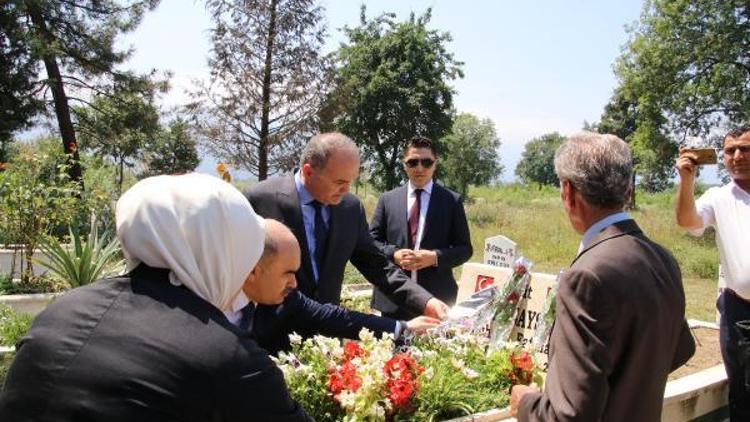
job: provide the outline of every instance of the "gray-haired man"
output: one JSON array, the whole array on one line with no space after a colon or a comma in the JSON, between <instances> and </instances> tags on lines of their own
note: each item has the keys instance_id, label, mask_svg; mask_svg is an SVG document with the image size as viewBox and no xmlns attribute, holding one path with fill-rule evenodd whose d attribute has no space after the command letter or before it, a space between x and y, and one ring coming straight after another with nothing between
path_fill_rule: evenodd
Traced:
<instances>
[{"instance_id":1,"label":"gray-haired man","mask_svg":"<svg viewBox=\"0 0 750 422\"><path fill-rule=\"evenodd\" d=\"M632 159L627 144L615 136L584 132L570 137L555 153L555 170L561 182L561 198L572 227L583 236L577 256L561 281L557 298L557 314L551 337L549 369L543 394L533 387L517 386L512 389L511 406L520 421L659 421L667 374L681 365L694 353L695 347L684 317L685 299L679 267L669 252L647 238L624 210L631 188Z\"/></svg>"},{"instance_id":2,"label":"gray-haired man","mask_svg":"<svg viewBox=\"0 0 750 422\"><path fill-rule=\"evenodd\" d=\"M299 171L294 174L267 180L252 187L245 193L256 212L263 217L279 220L289 227L299 241L302 251L302 264L296 275L299 291L319 302L339 304L345 266L349 260L366 279L400 306L428 316L443 318L448 306L412 281L391 262L387 260L376 246L368 228L363 206L355 196L349 193L351 185L359 175L359 150L352 140L343 134L333 132L317 135L309 140L302 154Z\"/></svg>"}]
</instances>

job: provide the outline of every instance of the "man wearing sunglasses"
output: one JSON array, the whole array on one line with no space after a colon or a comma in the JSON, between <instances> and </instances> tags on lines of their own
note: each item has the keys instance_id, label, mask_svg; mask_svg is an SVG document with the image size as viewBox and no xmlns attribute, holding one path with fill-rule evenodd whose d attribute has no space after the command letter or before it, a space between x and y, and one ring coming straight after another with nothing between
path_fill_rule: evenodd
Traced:
<instances>
[{"instance_id":1,"label":"man wearing sunglasses","mask_svg":"<svg viewBox=\"0 0 750 422\"><path fill-rule=\"evenodd\" d=\"M451 305L456 302L457 286L452 269L466 262L472 254L470 235L461 196L433 182L433 176L437 166L437 155L432 140L421 137L413 137L406 142L403 159L403 167L408 177L407 184L385 193L380 197L370 225L370 232L383 253L416 282L437 298ZM389 299L377 288L373 293L372 306L391 318L408 320L416 316L412 311L399 307Z\"/></svg>"},{"instance_id":2,"label":"man wearing sunglasses","mask_svg":"<svg viewBox=\"0 0 750 422\"><path fill-rule=\"evenodd\" d=\"M726 286L721 293L717 302L717 307L721 315L720 326L720 343L725 366L729 381L729 408L731 421L750 421L750 390L746 389L745 369L738 344L742 337L735 325L736 321L750 320L750 256L747 252L747 241L750 237L750 125L730 131L725 137L723 151L723 161L732 179L727 185L709 189L696 202L693 191L696 174L696 156L691 152L682 150L676 164L680 177L676 200L677 223L694 235L700 236L708 225L715 229L722 268L725 272Z\"/></svg>"}]
</instances>

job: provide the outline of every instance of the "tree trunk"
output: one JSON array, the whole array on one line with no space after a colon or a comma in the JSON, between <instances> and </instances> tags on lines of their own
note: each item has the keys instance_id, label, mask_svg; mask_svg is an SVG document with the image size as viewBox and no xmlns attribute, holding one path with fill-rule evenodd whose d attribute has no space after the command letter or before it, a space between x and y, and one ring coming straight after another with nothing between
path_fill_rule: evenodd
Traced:
<instances>
[{"instance_id":1,"label":"tree trunk","mask_svg":"<svg viewBox=\"0 0 750 422\"><path fill-rule=\"evenodd\" d=\"M276 14L277 0L271 0L269 7L270 9L270 15L263 76L262 99L262 108L260 136L258 155L258 181L265 180L268 176L268 153L270 148L269 133L270 98L271 92L271 78L273 51L276 32Z\"/></svg>"},{"instance_id":2,"label":"tree trunk","mask_svg":"<svg viewBox=\"0 0 750 422\"><path fill-rule=\"evenodd\" d=\"M634 170L632 173L631 188L631 192L630 200L629 209L634 210L637 208L636 199L636 174Z\"/></svg>"},{"instance_id":3,"label":"tree trunk","mask_svg":"<svg viewBox=\"0 0 750 422\"><path fill-rule=\"evenodd\" d=\"M61 75L55 54L49 51L48 47L56 43L53 35L48 31L46 23L37 3L33 1L27 1L28 14L36 31L45 41L45 50L42 57L49 80L49 84L53 97L56 114L64 151L67 156L68 172L71 181L78 183L82 187L82 170L80 165L77 141L75 135L75 130L72 123L70 110Z\"/></svg>"},{"instance_id":4,"label":"tree trunk","mask_svg":"<svg viewBox=\"0 0 750 422\"><path fill-rule=\"evenodd\" d=\"M124 176L124 157L120 156L119 159L119 174L117 184L118 182L118 197L121 196L122 192L122 188Z\"/></svg>"}]
</instances>

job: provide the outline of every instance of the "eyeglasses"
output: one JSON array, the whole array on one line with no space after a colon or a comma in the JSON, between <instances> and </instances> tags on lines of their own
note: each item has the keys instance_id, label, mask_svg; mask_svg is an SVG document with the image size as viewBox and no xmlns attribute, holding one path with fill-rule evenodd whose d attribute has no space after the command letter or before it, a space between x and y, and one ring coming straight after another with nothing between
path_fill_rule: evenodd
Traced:
<instances>
[{"instance_id":1,"label":"eyeglasses","mask_svg":"<svg viewBox=\"0 0 750 422\"><path fill-rule=\"evenodd\" d=\"M430 158L422 158L420 159L414 158L405 161L406 166L410 168L415 168L419 164L421 164L423 168L428 168L432 167L435 162L436 161Z\"/></svg>"},{"instance_id":2,"label":"eyeglasses","mask_svg":"<svg viewBox=\"0 0 750 422\"><path fill-rule=\"evenodd\" d=\"M750 145L738 145L740 146L736 146L728 147L723 149L724 154L731 156L733 156L734 155L736 151L740 151L743 155L744 154L750 153Z\"/></svg>"}]
</instances>

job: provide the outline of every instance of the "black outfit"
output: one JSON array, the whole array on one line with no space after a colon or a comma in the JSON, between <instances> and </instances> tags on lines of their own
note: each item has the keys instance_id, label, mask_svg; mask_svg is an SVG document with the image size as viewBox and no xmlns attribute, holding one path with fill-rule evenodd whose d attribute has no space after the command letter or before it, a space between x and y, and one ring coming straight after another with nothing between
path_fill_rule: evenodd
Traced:
<instances>
[{"instance_id":1,"label":"black outfit","mask_svg":"<svg viewBox=\"0 0 750 422\"><path fill-rule=\"evenodd\" d=\"M418 314L422 313L428 300L433 297L425 289L411 282L407 276L383 256L369 232L363 206L357 198L350 194L345 195L339 204L330 206L329 231L326 241L327 246L324 256L324 264L318 267L320 280L315 281L305 230L302 213L293 175L286 176L266 180L253 186L245 192L256 213L264 217L279 220L289 227L299 242L301 250L301 267L296 273L298 289L307 296L321 303L339 304L344 272L347 261L351 262L369 282L373 284L396 303Z\"/></svg>"},{"instance_id":2,"label":"black outfit","mask_svg":"<svg viewBox=\"0 0 750 422\"><path fill-rule=\"evenodd\" d=\"M453 268L461 265L469 259L473 252L468 225L461 196L433 182L421 241L420 249L437 251L438 265L417 271L417 282L435 297L450 305L455 303L458 288L453 273ZM392 262L394 252L399 249L412 248L407 217L407 204L408 186L404 185L381 195L374 213L370 226L370 231L376 243L386 257ZM371 305L386 315L401 319L409 319L417 315L408 310L399 307L387 298L380 289L375 289ZM425 193L421 194L421 200L425 201ZM405 276L410 276L411 271L407 271Z\"/></svg>"},{"instance_id":3,"label":"black outfit","mask_svg":"<svg viewBox=\"0 0 750 422\"><path fill-rule=\"evenodd\" d=\"M367 328L379 337L384 333L394 333L397 324L394 319L365 314L348 310L332 304L321 304L307 297L296 289L287 296L283 304L274 306L264 305L258 305L254 312L251 331L257 340L258 344L272 354L276 354L281 350L290 350L289 334L296 333L306 338L319 334L324 336L357 339L362 328Z\"/></svg>"},{"instance_id":4,"label":"black outfit","mask_svg":"<svg viewBox=\"0 0 750 422\"><path fill-rule=\"evenodd\" d=\"M750 421L750 392L745 387L745 367L740 361L738 343L742 336L734 324L739 321L750 320L750 303L740 297L730 289L724 289L717 301L717 307L721 315L720 322L720 341L721 351L729 383L729 412L731 421Z\"/></svg>"},{"instance_id":5,"label":"black outfit","mask_svg":"<svg viewBox=\"0 0 750 422\"><path fill-rule=\"evenodd\" d=\"M5 421L247 421L302 421L311 420L288 394L282 373L249 335L230 324L223 313L185 288L170 284L167 270L151 268L141 265L126 277L104 280L73 290L51 303L36 319L29 333L19 342L17 355L10 369L0 400L0 420Z\"/></svg>"}]
</instances>

